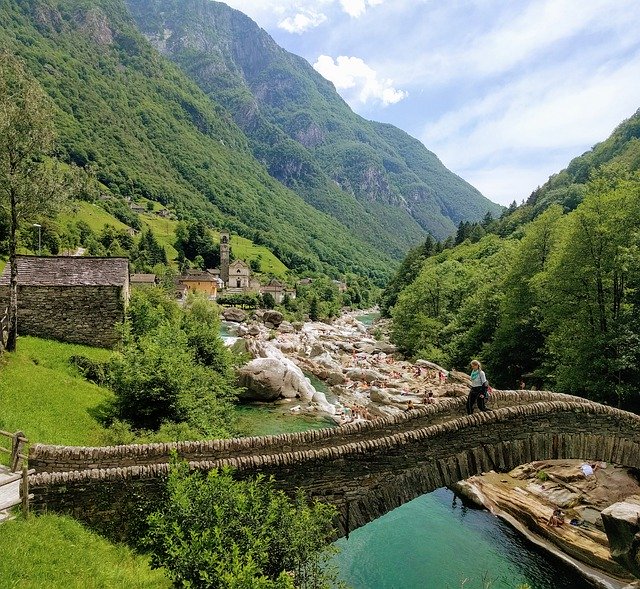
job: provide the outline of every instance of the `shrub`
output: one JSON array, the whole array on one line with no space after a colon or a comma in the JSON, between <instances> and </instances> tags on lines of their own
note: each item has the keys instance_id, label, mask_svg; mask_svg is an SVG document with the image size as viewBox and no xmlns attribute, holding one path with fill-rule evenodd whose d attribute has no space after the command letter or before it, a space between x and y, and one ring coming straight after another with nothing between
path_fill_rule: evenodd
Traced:
<instances>
[{"instance_id":1,"label":"shrub","mask_svg":"<svg viewBox=\"0 0 640 589\"><path fill-rule=\"evenodd\" d=\"M272 481L260 476L253 480L235 481L230 470L190 474L186 463L172 467L168 483L169 499L164 509L150 516L146 544L152 553L152 566L167 568L176 586L213 589L245 588L286 589L295 587L320 589L331 586L331 571L325 566L334 532L331 523L336 511L333 507L319 503L309 504L302 492L292 501L281 491L276 490Z\"/></svg>"}]
</instances>

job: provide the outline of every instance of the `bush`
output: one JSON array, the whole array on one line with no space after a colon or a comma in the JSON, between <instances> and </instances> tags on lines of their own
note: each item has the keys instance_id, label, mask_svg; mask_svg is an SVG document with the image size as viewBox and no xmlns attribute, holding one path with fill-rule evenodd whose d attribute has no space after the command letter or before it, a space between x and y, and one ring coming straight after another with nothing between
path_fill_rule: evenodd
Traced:
<instances>
[{"instance_id":1,"label":"bush","mask_svg":"<svg viewBox=\"0 0 640 589\"><path fill-rule=\"evenodd\" d=\"M101 386L106 383L108 368L108 363L91 359L81 355L74 355L69 358L69 363L77 368L81 375L85 377L88 380Z\"/></svg>"},{"instance_id":2,"label":"bush","mask_svg":"<svg viewBox=\"0 0 640 589\"><path fill-rule=\"evenodd\" d=\"M331 586L330 572L325 566L334 532L331 522L335 514L335 508L319 503L310 505L301 492L293 502L281 491L276 490L272 481L260 476L254 480L235 481L229 470L190 474L186 463L173 466L168 483L169 499L164 509L151 515L146 543L152 554L152 566L167 568L176 586L213 589L247 588L287 589L295 587L320 589Z\"/></svg>"}]
</instances>

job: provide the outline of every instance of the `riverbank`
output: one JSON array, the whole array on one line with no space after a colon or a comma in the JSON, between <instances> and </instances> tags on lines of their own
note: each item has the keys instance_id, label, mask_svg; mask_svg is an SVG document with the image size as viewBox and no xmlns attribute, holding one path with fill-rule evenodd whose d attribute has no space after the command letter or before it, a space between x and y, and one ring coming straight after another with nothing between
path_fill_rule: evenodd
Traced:
<instances>
[{"instance_id":1,"label":"riverbank","mask_svg":"<svg viewBox=\"0 0 640 589\"><path fill-rule=\"evenodd\" d=\"M626 468L610 465L598 470L589 478L583 476L580 469L582 461L565 460L540 462L522 466L509 473L488 472L459 483L454 488L458 494L487 509L508 523L531 542L573 567L594 586L603 589L639 589L640 583L620 565L611 558L607 538L600 519L600 511L611 504L640 492L638 481ZM558 526L549 526L549 521L554 509L562 509L564 523Z\"/></svg>"}]
</instances>

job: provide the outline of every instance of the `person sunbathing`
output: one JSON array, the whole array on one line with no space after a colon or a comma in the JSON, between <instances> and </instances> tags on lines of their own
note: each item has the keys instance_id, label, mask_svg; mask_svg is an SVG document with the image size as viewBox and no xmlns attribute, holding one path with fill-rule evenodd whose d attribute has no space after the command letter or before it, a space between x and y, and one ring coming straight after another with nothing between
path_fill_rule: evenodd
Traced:
<instances>
[{"instance_id":1,"label":"person sunbathing","mask_svg":"<svg viewBox=\"0 0 640 589\"><path fill-rule=\"evenodd\" d=\"M564 523L564 514L559 508L555 508L547 523L548 526L553 527L561 527Z\"/></svg>"}]
</instances>

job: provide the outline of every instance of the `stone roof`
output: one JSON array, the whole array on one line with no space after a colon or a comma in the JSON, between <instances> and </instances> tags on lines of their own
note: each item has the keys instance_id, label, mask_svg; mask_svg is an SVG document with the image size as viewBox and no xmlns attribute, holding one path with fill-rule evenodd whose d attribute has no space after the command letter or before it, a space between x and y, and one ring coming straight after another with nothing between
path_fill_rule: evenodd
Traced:
<instances>
[{"instance_id":1,"label":"stone roof","mask_svg":"<svg viewBox=\"0 0 640 589\"><path fill-rule=\"evenodd\" d=\"M141 284L139 283L150 284L155 283L156 279L156 275L147 273L135 273L130 275L130 283L136 283Z\"/></svg>"},{"instance_id":2,"label":"stone roof","mask_svg":"<svg viewBox=\"0 0 640 589\"><path fill-rule=\"evenodd\" d=\"M180 276L179 279L180 282L190 282L194 281L203 282L216 282L216 277L209 273L204 271L195 271L191 269L185 274Z\"/></svg>"},{"instance_id":3,"label":"stone roof","mask_svg":"<svg viewBox=\"0 0 640 589\"><path fill-rule=\"evenodd\" d=\"M17 256L18 276L18 285L23 286L61 287L80 286L123 286L128 283L129 271L127 258L115 257L96 257L62 256L41 257L35 256ZM0 286L8 286L10 282L10 267L8 263L0 276Z\"/></svg>"}]
</instances>

